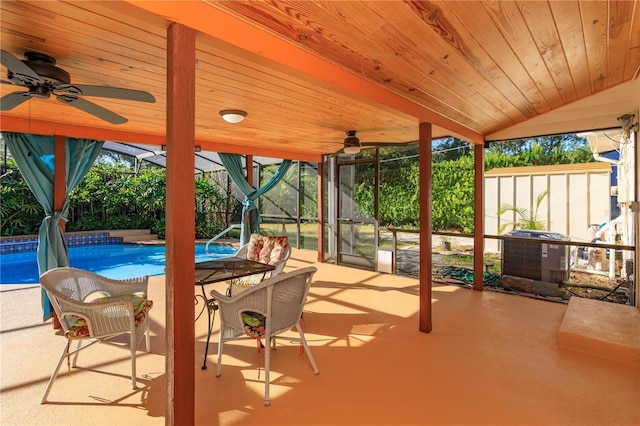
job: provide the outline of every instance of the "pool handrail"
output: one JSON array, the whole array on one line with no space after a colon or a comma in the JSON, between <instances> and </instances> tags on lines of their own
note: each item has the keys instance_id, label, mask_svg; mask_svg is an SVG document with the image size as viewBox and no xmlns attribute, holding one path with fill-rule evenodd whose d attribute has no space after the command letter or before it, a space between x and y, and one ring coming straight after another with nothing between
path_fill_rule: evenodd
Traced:
<instances>
[{"instance_id":1,"label":"pool handrail","mask_svg":"<svg viewBox=\"0 0 640 426\"><path fill-rule=\"evenodd\" d=\"M216 256L216 254L209 253L209 248L210 244L214 242L229 232L234 229L241 229L241 224L235 224L230 226L212 238L206 243L205 248L205 253L210 256Z\"/></svg>"}]
</instances>

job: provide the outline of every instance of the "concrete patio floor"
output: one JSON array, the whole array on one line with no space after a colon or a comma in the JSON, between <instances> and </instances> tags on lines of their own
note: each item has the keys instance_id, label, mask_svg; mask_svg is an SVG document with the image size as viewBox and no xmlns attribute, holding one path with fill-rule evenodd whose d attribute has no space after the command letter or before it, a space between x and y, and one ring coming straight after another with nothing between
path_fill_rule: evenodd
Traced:
<instances>
[{"instance_id":1,"label":"concrete patio floor","mask_svg":"<svg viewBox=\"0 0 640 426\"><path fill-rule=\"evenodd\" d=\"M314 262L315 252L294 250L285 270L314 265L318 267L305 309L304 330L321 372L316 377L297 343L284 341L272 355L271 407L263 407L264 371L257 372L259 357L254 340L226 344L222 377L215 378L218 318L209 349L208 370L201 370L206 333L206 315L196 321L196 355L193 366L196 378L196 425L238 425L247 424L292 425L640 425L640 367L558 347L557 336L567 305L488 291L478 292L454 286L435 285L433 289L433 333L418 333L418 280ZM81 353L77 367L69 376L64 365L45 406L39 400L65 341L47 324L40 321L39 286L0 286L0 424L5 425L157 425L165 423L165 316L164 277L152 277L149 292L155 304L151 313L152 353L138 352L138 390L130 389L128 352L100 345ZM200 307L194 306L194 319Z\"/></svg>"}]
</instances>

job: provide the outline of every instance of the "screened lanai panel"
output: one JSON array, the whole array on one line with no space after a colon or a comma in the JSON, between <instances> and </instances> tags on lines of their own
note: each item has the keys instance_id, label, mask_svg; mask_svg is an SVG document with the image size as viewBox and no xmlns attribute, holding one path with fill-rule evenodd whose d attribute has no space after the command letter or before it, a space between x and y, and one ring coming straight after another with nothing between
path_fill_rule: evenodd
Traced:
<instances>
[{"instance_id":1,"label":"screened lanai panel","mask_svg":"<svg viewBox=\"0 0 640 426\"><path fill-rule=\"evenodd\" d=\"M145 161L158 166L166 167L166 153L160 145L135 144L106 141L103 148L104 149L133 157L141 161ZM210 172L225 169L217 153L209 151L201 151L195 153L194 163L196 173ZM283 159L265 157L261 157L253 156L254 165L262 165L279 164Z\"/></svg>"},{"instance_id":2,"label":"screened lanai panel","mask_svg":"<svg viewBox=\"0 0 640 426\"><path fill-rule=\"evenodd\" d=\"M295 247L299 246L297 238L298 232L298 176L299 162L294 162L280 182L270 191L259 198L258 203L262 218L262 222L260 225L261 232L279 235L288 235L291 244ZM271 179L277 169L276 165L271 166L260 167L258 173L260 185L263 185Z\"/></svg>"},{"instance_id":3,"label":"screened lanai panel","mask_svg":"<svg viewBox=\"0 0 640 426\"><path fill-rule=\"evenodd\" d=\"M289 236L291 244L298 248L316 250L318 245L317 187L318 180L317 171L317 163L295 162L277 186L259 199L259 206L263 221L260 226L261 232ZM261 185L270 180L278 165L262 166L259 173Z\"/></svg>"},{"instance_id":4,"label":"screened lanai panel","mask_svg":"<svg viewBox=\"0 0 640 426\"><path fill-rule=\"evenodd\" d=\"M260 198L260 209L262 216L297 221L299 200L298 199L298 189L299 185L298 172L299 163L295 162L289 169L277 186ZM278 167L274 165L260 168L260 184L263 185L271 179Z\"/></svg>"}]
</instances>

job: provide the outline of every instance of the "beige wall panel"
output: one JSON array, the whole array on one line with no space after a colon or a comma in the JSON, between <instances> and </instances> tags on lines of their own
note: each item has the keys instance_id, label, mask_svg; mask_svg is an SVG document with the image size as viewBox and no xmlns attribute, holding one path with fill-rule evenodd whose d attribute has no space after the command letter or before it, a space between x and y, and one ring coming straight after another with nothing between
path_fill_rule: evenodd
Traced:
<instances>
[{"instance_id":1,"label":"beige wall panel","mask_svg":"<svg viewBox=\"0 0 640 426\"><path fill-rule=\"evenodd\" d=\"M610 173L601 171L581 171L562 173L555 171L549 173L541 172L526 175L521 170L514 175L485 176L485 234L497 236L499 228L502 224L513 222L516 218L515 213L509 212L498 217L497 213L500 205L507 204L526 209L531 212L535 210L537 197L548 189L549 193L542 201L537 212L538 219L546 222L550 231L567 236L572 240L582 241L586 240L586 231L589 223L602 223L608 221L610 216ZM500 246L499 240L485 240L485 251L499 252Z\"/></svg>"},{"instance_id":2,"label":"beige wall panel","mask_svg":"<svg viewBox=\"0 0 640 426\"><path fill-rule=\"evenodd\" d=\"M590 224L600 224L608 221L612 214L616 212L611 212L610 189L610 174L608 173L589 174L589 183L590 189L589 193L590 199L590 204L589 216L587 226Z\"/></svg>"},{"instance_id":3,"label":"beige wall panel","mask_svg":"<svg viewBox=\"0 0 640 426\"><path fill-rule=\"evenodd\" d=\"M550 221L549 226L551 231L563 233L566 232L568 219L567 217L567 213L569 206L567 190L567 175L549 175L549 183L551 190L548 197L549 199L549 215Z\"/></svg>"},{"instance_id":4,"label":"beige wall panel","mask_svg":"<svg viewBox=\"0 0 640 426\"><path fill-rule=\"evenodd\" d=\"M569 198L568 209L568 228L563 234L569 236L572 240L579 239L584 239L586 236L586 231L588 224L589 201L591 197L590 191L588 183L589 180L587 174L573 174L568 176L568 194ZM605 192L601 197L606 195Z\"/></svg>"},{"instance_id":5,"label":"beige wall panel","mask_svg":"<svg viewBox=\"0 0 640 426\"><path fill-rule=\"evenodd\" d=\"M498 235L498 225L499 227L497 212L499 208L498 185L498 177L486 177L484 183L485 188L484 199L484 208L485 214L484 227L485 225L484 233L487 235ZM499 252L499 240L491 239L486 239L484 243L486 252Z\"/></svg>"},{"instance_id":6,"label":"beige wall panel","mask_svg":"<svg viewBox=\"0 0 640 426\"><path fill-rule=\"evenodd\" d=\"M515 200L514 205L518 206L522 206L529 210L532 208L531 203L532 198L531 189L531 176L525 176L515 176L514 181L514 198Z\"/></svg>"},{"instance_id":7,"label":"beige wall panel","mask_svg":"<svg viewBox=\"0 0 640 426\"><path fill-rule=\"evenodd\" d=\"M498 178L498 193L499 201L498 205L501 206L505 204L514 205L515 203L514 192L515 194L514 180L513 176L502 176ZM513 222L515 220L515 216L513 212L507 212L499 216L499 226L505 223ZM495 211L497 215L497 208Z\"/></svg>"},{"instance_id":8,"label":"beige wall panel","mask_svg":"<svg viewBox=\"0 0 640 426\"><path fill-rule=\"evenodd\" d=\"M549 182L547 173L540 175L534 175L531 177L532 181L532 209L535 209L537 199L540 194L549 189ZM550 222L549 195L547 195L543 200L540 205L538 209L538 218L542 221L548 226Z\"/></svg>"}]
</instances>

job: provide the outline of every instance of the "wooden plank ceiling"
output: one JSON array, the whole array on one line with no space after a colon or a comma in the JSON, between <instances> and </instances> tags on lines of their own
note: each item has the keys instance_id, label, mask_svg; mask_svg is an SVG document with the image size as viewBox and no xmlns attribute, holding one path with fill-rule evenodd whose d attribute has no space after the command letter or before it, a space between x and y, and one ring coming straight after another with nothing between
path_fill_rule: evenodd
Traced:
<instances>
[{"instance_id":1,"label":"wooden plank ceiling","mask_svg":"<svg viewBox=\"0 0 640 426\"><path fill-rule=\"evenodd\" d=\"M73 83L104 85L144 90L153 94L158 102L151 104L93 97L89 100L125 116L130 121L117 126L54 100L33 99L0 114L1 130L59 133L132 142L161 144L164 140L166 76L166 30L172 20L197 29L196 140L205 149L312 160L341 148L345 130L356 129L361 141L404 142L417 140L419 121L434 122L434 137L453 135L477 143L488 134L495 134L636 79L640 64L640 9L637 1L431 1L264 1L114 2L0 1L1 48L21 58L25 51L39 51L55 57L59 67L69 72ZM247 120L233 126L221 120L217 111L228 108L247 110ZM2 96L23 88L1 83Z\"/></svg>"}]
</instances>

